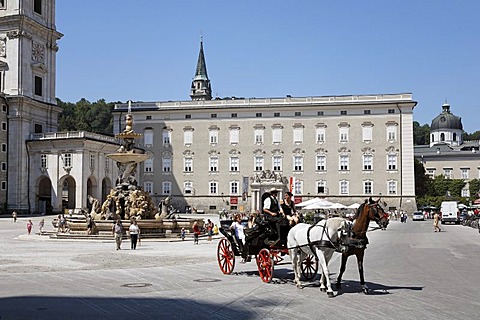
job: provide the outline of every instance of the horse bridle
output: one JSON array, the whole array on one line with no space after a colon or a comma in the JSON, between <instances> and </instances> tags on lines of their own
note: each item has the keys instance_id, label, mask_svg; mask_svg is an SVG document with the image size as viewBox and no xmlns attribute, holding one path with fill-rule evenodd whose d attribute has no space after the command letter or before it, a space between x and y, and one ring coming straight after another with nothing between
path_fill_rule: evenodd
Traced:
<instances>
[{"instance_id":1,"label":"horse bridle","mask_svg":"<svg viewBox=\"0 0 480 320\"><path fill-rule=\"evenodd\" d=\"M382 207L381 209L378 203L374 203L376 204L369 204L369 206L373 207L371 208L374 212L374 219L377 224L381 227L381 220L383 216L379 211L383 211Z\"/></svg>"}]
</instances>

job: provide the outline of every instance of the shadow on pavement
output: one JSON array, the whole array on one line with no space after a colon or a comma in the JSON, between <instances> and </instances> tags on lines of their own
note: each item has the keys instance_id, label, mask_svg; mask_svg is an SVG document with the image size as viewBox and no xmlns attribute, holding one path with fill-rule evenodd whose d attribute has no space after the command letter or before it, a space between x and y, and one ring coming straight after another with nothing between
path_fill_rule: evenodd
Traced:
<instances>
[{"instance_id":1,"label":"shadow on pavement","mask_svg":"<svg viewBox=\"0 0 480 320\"><path fill-rule=\"evenodd\" d=\"M368 295L387 295L392 293L389 291L402 290L410 290L419 291L423 290L423 286L391 286L370 282L365 282L369 289ZM333 288L338 291L336 295L339 296L343 294L354 293L362 293L361 285L359 281L343 281L341 289L335 289L335 285L333 284Z\"/></svg>"},{"instance_id":2,"label":"shadow on pavement","mask_svg":"<svg viewBox=\"0 0 480 320\"><path fill-rule=\"evenodd\" d=\"M222 305L210 303L204 303L188 299L142 298L116 298L112 297L104 298L45 296L23 296L23 297L0 298L0 319L47 319L51 320L58 319L67 319L71 320L82 319L110 319L114 320L129 319L245 319L255 318L255 313L245 308L239 308L228 305ZM263 301L263 302L271 305L272 301Z\"/></svg>"}]
</instances>

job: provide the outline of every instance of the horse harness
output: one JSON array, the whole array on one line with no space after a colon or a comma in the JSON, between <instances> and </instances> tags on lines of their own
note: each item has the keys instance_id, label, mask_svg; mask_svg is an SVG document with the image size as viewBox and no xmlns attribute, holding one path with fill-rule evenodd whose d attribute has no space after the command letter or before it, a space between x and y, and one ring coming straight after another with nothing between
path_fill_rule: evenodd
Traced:
<instances>
[{"instance_id":1,"label":"horse harness","mask_svg":"<svg viewBox=\"0 0 480 320\"><path fill-rule=\"evenodd\" d=\"M321 226L317 225L313 225L308 228L307 233L307 244L295 247L295 248L300 249L301 247L308 246L318 261L318 257L315 248L317 247L331 248L340 253L345 253L349 250L355 248L366 248L368 242L368 238L360 239L353 239L353 233L350 226L348 229L343 227L338 230L342 232L342 236L336 241L333 241L329 234L326 231L326 225ZM311 230L315 227L322 227L322 233L321 237L322 239L324 234L328 240L319 240L311 241L310 234Z\"/></svg>"},{"instance_id":2,"label":"horse harness","mask_svg":"<svg viewBox=\"0 0 480 320\"><path fill-rule=\"evenodd\" d=\"M316 252L315 247L322 247L335 249L335 251L341 253L345 253L354 248L361 249L366 249L368 243L368 238L362 238L358 239L354 238L354 234L350 223L348 228L342 227L337 231L341 231L342 234L335 243L330 236L326 231L326 224L322 226L316 224L309 227L307 231L307 239L308 243L304 245L298 246L296 248L300 249L301 247L308 246L313 253L316 259L318 259ZM313 228L318 226L319 227L323 227L322 234L320 238L322 239L325 233L327 240L321 240L311 241L310 237L310 233ZM374 217L377 222L380 221L381 217L379 213L377 208L375 207L374 213ZM366 231L373 231L382 228L378 227L374 227Z\"/></svg>"}]
</instances>

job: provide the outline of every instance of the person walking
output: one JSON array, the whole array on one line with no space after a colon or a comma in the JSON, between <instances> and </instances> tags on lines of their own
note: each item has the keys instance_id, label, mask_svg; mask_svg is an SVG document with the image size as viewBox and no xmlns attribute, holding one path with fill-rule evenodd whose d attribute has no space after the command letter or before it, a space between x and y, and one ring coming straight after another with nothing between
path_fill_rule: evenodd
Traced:
<instances>
[{"instance_id":1,"label":"person walking","mask_svg":"<svg viewBox=\"0 0 480 320\"><path fill-rule=\"evenodd\" d=\"M39 223L39 228L40 234L44 232L45 219L44 221L43 217Z\"/></svg>"},{"instance_id":2,"label":"person walking","mask_svg":"<svg viewBox=\"0 0 480 320\"><path fill-rule=\"evenodd\" d=\"M33 223L31 219L29 219L27 223L27 229L28 235L30 235L33 227Z\"/></svg>"},{"instance_id":3,"label":"person walking","mask_svg":"<svg viewBox=\"0 0 480 320\"><path fill-rule=\"evenodd\" d=\"M184 227L182 227L180 236L181 236L182 241L184 241L186 236L186 231Z\"/></svg>"},{"instance_id":4,"label":"person walking","mask_svg":"<svg viewBox=\"0 0 480 320\"><path fill-rule=\"evenodd\" d=\"M115 224L113 225L112 229L112 233L115 239L116 243L116 250L120 250L121 248L122 239L123 231L123 226L120 219L117 219Z\"/></svg>"},{"instance_id":5,"label":"person walking","mask_svg":"<svg viewBox=\"0 0 480 320\"><path fill-rule=\"evenodd\" d=\"M93 220L91 216L91 214L89 214L86 220L87 230L87 235L88 235L92 234Z\"/></svg>"},{"instance_id":6,"label":"person walking","mask_svg":"<svg viewBox=\"0 0 480 320\"><path fill-rule=\"evenodd\" d=\"M58 232L65 232L66 223L66 219L64 215L65 214L62 214L58 216Z\"/></svg>"},{"instance_id":7,"label":"person walking","mask_svg":"<svg viewBox=\"0 0 480 320\"><path fill-rule=\"evenodd\" d=\"M14 211L13 210L12 215L13 222L16 222L17 220L17 213L18 212Z\"/></svg>"},{"instance_id":8,"label":"person walking","mask_svg":"<svg viewBox=\"0 0 480 320\"><path fill-rule=\"evenodd\" d=\"M208 237L208 241L212 241L213 231L213 224L210 219L207 219L206 229L207 231Z\"/></svg>"},{"instance_id":9,"label":"person walking","mask_svg":"<svg viewBox=\"0 0 480 320\"><path fill-rule=\"evenodd\" d=\"M439 212L435 212L433 220L434 232L437 232L437 228L439 232L441 232L441 228L439 227L439 223L440 217L438 213Z\"/></svg>"},{"instance_id":10,"label":"person walking","mask_svg":"<svg viewBox=\"0 0 480 320\"><path fill-rule=\"evenodd\" d=\"M199 243L199 239L200 229L198 225L198 223L196 220L193 225L194 240L194 244L198 244Z\"/></svg>"},{"instance_id":11,"label":"person walking","mask_svg":"<svg viewBox=\"0 0 480 320\"><path fill-rule=\"evenodd\" d=\"M140 234L140 230L137 224L137 221L134 219L131 224L129 228L129 232L131 243L131 249L136 251L137 241Z\"/></svg>"}]
</instances>

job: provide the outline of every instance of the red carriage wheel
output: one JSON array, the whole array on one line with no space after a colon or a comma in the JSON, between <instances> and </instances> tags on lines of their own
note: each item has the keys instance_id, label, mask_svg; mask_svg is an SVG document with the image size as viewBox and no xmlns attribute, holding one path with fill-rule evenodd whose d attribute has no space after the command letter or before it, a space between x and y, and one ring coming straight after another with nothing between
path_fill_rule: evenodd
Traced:
<instances>
[{"instance_id":1,"label":"red carriage wheel","mask_svg":"<svg viewBox=\"0 0 480 320\"><path fill-rule=\"evenodd\" d=\"M277 265L283 261L284 261L283 257L280 255L282 255L282 251L276 250L272 250L270 251L274 264Z\"/></svg>"},{"instance_id":2,"label":"red carriage wheel","mask_svg":"<svg viewBox=\"0 0 480 320\"><path fill-rule=\"evenodd\" d=\"M310 281L314 278L317 273L318 269L318 259L313 255L307 255L305 259L302 262L301 266L301 270L302 274L305 279Z\"/></svg>"},{"instance_id":3,"label":"red carriage wheel","mask_svg":"<svg viewBox=\"0 0 480 320\"><path fill-rule=\"evenodd\" d=\"M274 262L270 254L269 250L264 248L263 250L262 248L256 258L259 274L263 282L268 283L272 282L274 267Z\"/></svg>"},{"instance_id":4,"label":"red carriage wheel","mask_svg":"<svg viewBox=\"0 0 480 320\"><path fill-rule=\"evenodd\" d=\"M224 274L230 274L233 272L235 264L235 256L232 247L231 243L229 242L227 238L222 238L219 243L218 245L217 252L217 257L219 266L221 270Z\"/></svg>"}]
</instances>

